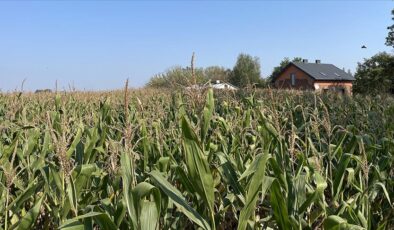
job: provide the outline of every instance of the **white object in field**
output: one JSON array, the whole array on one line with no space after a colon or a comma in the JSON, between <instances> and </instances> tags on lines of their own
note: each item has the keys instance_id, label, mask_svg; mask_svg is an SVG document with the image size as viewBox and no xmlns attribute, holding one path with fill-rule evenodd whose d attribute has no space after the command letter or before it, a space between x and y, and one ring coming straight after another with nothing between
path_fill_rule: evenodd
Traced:
<instances>
[{"instance_id":1,"label":"white object in field","mask_svg":"<svg viewBox=\"0 0 394 230\"><path fill-rule=\"evenodd\" d=\"M320 84L315 83L314 86L315 90L318 90L320 88L319 85Z\"/></svg>"},{"instance_id":2,"label":"white object in field","mask_svg":"<svg viewBox=\"0 0 394 230\"><path fill-rule=\"evenodd\" d=\"M216 84L209 85L209 82L203 85L197 85L197 84L186 87L185 88L189 90L202 90L210 87L214 89L229 90L238 90L238 88L228 83L222 82L220 83L219 79Z\"/></svg>"},{"instance_id":3,"label":"white object in field","mask_svg":"<svg viewBox=\"0 0 394 230\"><path fill-rule=\"evenodd\" d=\"M239 89L234 86L228 83L216 83L218 84L213 84L212 87L214 89L225 89L232 90L236 90Z\"/></svg>"}]
</instances>

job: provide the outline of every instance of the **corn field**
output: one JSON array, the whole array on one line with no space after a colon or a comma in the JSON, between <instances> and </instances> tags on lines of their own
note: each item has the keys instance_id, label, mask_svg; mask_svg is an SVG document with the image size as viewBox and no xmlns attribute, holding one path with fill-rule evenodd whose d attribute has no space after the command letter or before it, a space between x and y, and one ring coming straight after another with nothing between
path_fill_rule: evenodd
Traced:
<instances>
[{"instance_id":1,"label":"corn field","mask_svg":"<svg viewBox=\"0 0 394 230\"><path fill-rule=\"evenodd\" d=\"M388 97L348 96L272 90L226 93L209 90L200 93L159 91L149 89L130 91L122 91L94 93L85 92L53 93L8 93L0 95L0 229L210 229L394 229L394 98Z\"/></svg>"}]
</instances>

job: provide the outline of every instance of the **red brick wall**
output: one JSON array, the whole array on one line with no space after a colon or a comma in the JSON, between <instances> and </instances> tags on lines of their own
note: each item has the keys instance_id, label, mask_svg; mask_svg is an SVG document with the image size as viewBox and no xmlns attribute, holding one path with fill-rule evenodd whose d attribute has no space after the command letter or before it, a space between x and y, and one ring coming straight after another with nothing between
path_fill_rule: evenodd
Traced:
<instances>
[{"instance_id":1,"label":"red brick wall","mask_svg":"<svg viewBox=\"0 0 394 230\"><path fill-rule=\"evenodd\" d=\"M276 78L274 84L276 88L280 88L307 89L314 89L313 82L314 84L314 79L312 78L304 72L300 70L294 66L290 66ZM291 84L291 79L290 74L294 73L296 78L295 84L293 87Z\"/></svg>"},{"instance_id":2,"label":"red brick wall","mask_svg":"<svg viewBox=\"0 0 394 230\"><path fill-rule=\"evenodd\" d=\"M353 93L352 92L352 82L343 82L325 81L315 81L315 85L318 85L319 89L317 90L321 90L333 88L341 88L345 89L345 92L349 94Z\"/></svg>"}]
</instances>

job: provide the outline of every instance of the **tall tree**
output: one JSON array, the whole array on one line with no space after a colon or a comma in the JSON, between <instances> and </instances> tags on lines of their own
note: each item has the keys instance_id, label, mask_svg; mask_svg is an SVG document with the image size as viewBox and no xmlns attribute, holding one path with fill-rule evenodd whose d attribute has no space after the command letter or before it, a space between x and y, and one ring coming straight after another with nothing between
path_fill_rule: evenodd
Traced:
<instances>
[{"instance_id":1,"label":"tall tree","mask_svg":"<svg viewBox=\"0 0 394 230\"><path fill-rule=\"evenodd\" d=\"M355 75L356 81L354 82L353 89L353 93L373 94L373 95L381 93L394 93L394 55L383 52L375 55L368 59L364 59L364 63L359 63Z\"/></svg>"},{"instance_id":2,"label":"tall tree","mask_svg":"<svg viewBox=\"0 0 394 230\"><path fill-rule=\"evenodd\" d=\"M234 67L230 77L230 82L234 85L241 87L244 87L251 84L260 84L262 79L260 78L261 74L261 69L258 57L253 57L247 54L240 54L237 59L237 61Z\"/></svg>"},{"instance_id":3,"label":"tall tree","mask_svg":"<svg viewBox=\"0 0 394 230\"><path fill-rule=\"evenodd\" d=\"M204 70L204 75L207 80L212 80L210 81L214 82L217 80L227 82L231 81L229 79L231 72L231 70L220 66L209 66L211 67L206 67Z\"/></svg>"},{"instance_id":4,"label":"tall tree","mask_svg":"<svg viewBox=\"0 0 394 230\"><path fill-rule=\"evenodd\" d=\"M190 66L189 68L185 68L178 66L169 69L163 73L154 75L145 86L156 88L174 88L187 86L193 84L196 80L197 84L201 84L206 82L202 68L194 68L194 76L192 76L192 72Z\"/></svg>"},{"instance_id":5,"label":"tall tree","mask_svg":"<svg viewBox=\"0 0 394 230\"><path fill-rule=\"evenodd\" d=\"M384 43L388 46L390 46L394 47L394 24L390 26L387 29L389 30L388 35L386 38L386 43ZM391 13L392 13L392 20L394 20L394 8Z\"/></svg>"}]
</instances>

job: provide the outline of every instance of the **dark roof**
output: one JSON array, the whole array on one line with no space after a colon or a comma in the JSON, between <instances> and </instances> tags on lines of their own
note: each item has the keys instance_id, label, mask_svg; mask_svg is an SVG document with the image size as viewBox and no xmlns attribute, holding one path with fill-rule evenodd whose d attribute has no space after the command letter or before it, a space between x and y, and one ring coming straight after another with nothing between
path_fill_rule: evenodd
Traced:
<instances>
[{"instance_id":1,"label":"dark roof","mask_svg":"<svg viewBox=\"0 0 394 230\"><path fill-rule=\"evenodd\" d=\"M296 62L291 63L293 64L297 67L302 70L313 78L317 80L344 81L354 81L355 79L351 74L347 73L341 69L332 64L324 64Z\"/></svg>"},{"instance_id":2,"label":"dark roof","mask_svg":"<svg viewBox=\"0 0 394 230\"><path fill-rule=\"evenodd\" d=\"M281 72L275 76L273 80L278 76L283 73L286 69L292 65L296 66L298 68L316 80L337 81L354 81L355 79L351 74L347 73L341 69L332 64L311 63L297 62L292 62L287 65L287 66L283 68Z\"/></svg>"}]
</instances>

